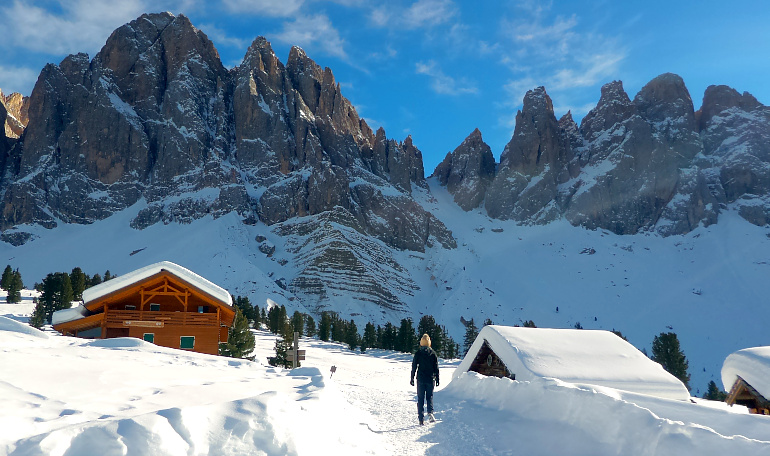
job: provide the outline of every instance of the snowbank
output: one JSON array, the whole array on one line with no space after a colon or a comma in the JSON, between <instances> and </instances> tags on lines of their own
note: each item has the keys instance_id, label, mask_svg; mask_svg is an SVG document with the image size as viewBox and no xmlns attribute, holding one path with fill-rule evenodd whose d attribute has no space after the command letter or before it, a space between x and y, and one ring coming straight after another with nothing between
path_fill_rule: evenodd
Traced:
<instances>
[{"instance_id":1,"label":"snowbank","mask_svg":"<svg viewBox=\"0 0 770 456\"><path fill-rule=\"evenodd\" d=\"M83 302L87 304L92 301L119 290L159 273L164 270L169 272L215 298L229 305L232 305L232 299L228 291L193 272L183 267L168 261L161 261L120 276L87 289L83 293Z\"/></svg>"},{"instance_id":2,"label":"snowbank","mask_svg":"<svg viewBox=\"0 0 770 456\"><path fill-rule=\"evenodd\" d=\"M711 455L738 454L770 454L770 438L765 420L753 419L751 415L733 414L723 410L708 409L692 403L618 392L614 395L607 394L600 389L574 386L555 379L538 379L530 382L483 376L474 372L465 372L455 377L444 390L451 398L441 397L442 401L472 401L487 408L488 420L493 420L496 413L504 415L507 426L517 431L497 434L494 444L501 448L516 449L516 454L646 455L693 454ZM677 419L664 418L659 414L661 410ZM495 432L497 426L491 422L487 432ZM648 402L641 406L635 403L637 399ZM548 448L548 434L554 448ZM521 440L522 434L529 436Z\"/></svg>"},{"instance_id":3,"label":"snowbank","mask_svg":"<svg viewBox=\"0 0 770 456\"><path fill-rule=\"evenodd\" d=\"M26 324L16 321L6 317L0 316L0 331L14 332L29 335L38 338L46 339L50 337L43 332Z\"/></svg>"},{"instance_id":4,"label":"snowbank","mask_svg":"<svg viewBox=\"0 0 770 456\"><path fill-rule=\"evenodd\" d=\"M751 348L743 349L729 355L725 361L721 373L723 385L726 391L730 391L738 376L742 378L765 398L770 398L770 346L764 346Z\"/></svg>"},{"instance_id":5,"label":"snowbank","mask_svg":"<svg viewBox=\"0 0 770 456\"><path fill-rule=\"evenodd\" d=\"M512 327L489 325L483 328L453 376L457 377L468 370L485 340L505 364L509 371L515 374L517 380L533 380L537 378L554 378L574 384L595 385L671 399L686 400L690 397L688 390L681 382L620 337L608 331Z\"/></svg>"}]
</instances>

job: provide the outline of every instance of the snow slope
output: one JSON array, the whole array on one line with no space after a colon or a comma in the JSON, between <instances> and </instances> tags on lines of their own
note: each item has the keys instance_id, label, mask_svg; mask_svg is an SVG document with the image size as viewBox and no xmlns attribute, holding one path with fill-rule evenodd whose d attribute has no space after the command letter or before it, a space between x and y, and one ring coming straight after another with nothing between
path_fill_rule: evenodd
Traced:
<instances>
[{"instance_id":1,"label":"snow slope","mask_svg":"<svg viewBox=\"0 0 770 456\"><path fill-rule=\"evenodd\" d=\"M663 237L649 233L625 236L573 227L562 220L543 226L518 226L514 223L490 219L478 210L465 212L456 205L445 189L429 178L430 192L415 188L416 199L446 224L458 241L458 249L429 248L426 252L392 251L392 256L419 288L411 295L389 288L409 306L405 311L384 310L371 302L357 301L342 292L329 298L329 306L340 303L343 318L355 320L360 329L369 320L380 323L431 314L460 342L465 331L459 317L474 318L479 327L486 317L500 325L514 325L532 319L539 327L570 328L578 322L586 329L620 330L636 348L650 350L652 338L662 332L675 332L690 363L692 394L702 395L709 380L719 382L722 363L729 354L746 347L766 345L764 322L770 320L770 307L763 304L770 293L770 241L768 228L751 225L729 209L720 215L720 223L680 236ZM0 242L0 263L19 268L26 283L40 282L47 273L81 267L87 274L110 272L121 275L159 261L168 260L194 271L236 295L247 295L253 303L264 306L268 298L292 311L308 311L300 298L275 283L289 283L300 271L286 247L286 240L261 223L247 225L234 213L215 219L208 217L185 224L153 225L143 230L130 229L129 223L146 204L142 203L91 225L60 225L56 228L24 227L37 238L17 248ZM271 257L259 251L258 235L277 248ZM738 312L755 318L730 318Z\"/></svg>"},{"instance_id":2,"label":"snow slope","mask_svg":"<svg viewBox=\"0 0 770 456\"><path fill-rule=\"evenodd\" d=\"M246 454L279 455L373 454L378 455L531 455L770 454L770 419L745 413L745 408L659 399L598 388L578 387L553 380L522 382L464 374L449 382L457 362L441 364L442 384L435 393L437 424L417 426L414 389L408 383L412 356L379 350L355 354L339 344L303 339L301 345L308 353L303 367L293 370L274 369L263 364L272 351L275 339L270 333L257 332L256 363L162 348L137 339L85 340L59 336L44 338L14 330L15 324L0 316L0 365L0 455L113 455ZM330 379L330 366L338 367Z\"/></svg>"}]
</instances>

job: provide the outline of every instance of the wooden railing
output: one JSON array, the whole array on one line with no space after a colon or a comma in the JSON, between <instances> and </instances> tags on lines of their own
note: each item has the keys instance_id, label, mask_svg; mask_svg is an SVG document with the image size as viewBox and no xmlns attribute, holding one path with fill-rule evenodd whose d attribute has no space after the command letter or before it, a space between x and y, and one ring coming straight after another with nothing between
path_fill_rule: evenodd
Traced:
<instances>
[{"instance_id":1,"label":"wooden railing","mask_svg":"<svg viewBox=\"0 0 770 456\"><path fill-rule=\"evenodd\" d=\"M119 327L130 326L136 322L162 322L166 325L181 326L217 326L217 313L175 312L145 311L127 311L107 310L105 317L105 322L108 327ZM127 324L124 322L132 322ZM136 324L141 326L141 323Z\"/></svg>"}]
</instances>

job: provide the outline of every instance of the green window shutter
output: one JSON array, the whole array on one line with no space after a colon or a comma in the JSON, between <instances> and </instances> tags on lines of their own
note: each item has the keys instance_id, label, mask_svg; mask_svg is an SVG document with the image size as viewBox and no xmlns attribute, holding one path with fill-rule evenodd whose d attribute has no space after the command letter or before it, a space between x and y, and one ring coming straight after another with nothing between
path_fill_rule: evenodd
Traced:
<instances>
[{"instance_id":1,"label":"green window shutter","mask_svg":"<svg viewBox=\"0 0 770 456\"><path fill-rule=\"evenodd\" d=\"M143 338L143 340L148 341L146 342L154 343L154 333L144 333Z\"/></svg>"},{"instance_id":2,"label":"green window shutter","mask_svg":"<svg viewBox=\"0 0 770 456\"><path fill-rule=\"evenodd\" d=\"M180 348L183 349L194 349L195 336L181 336L180 339Z\"/></svg>"}]
</instances>

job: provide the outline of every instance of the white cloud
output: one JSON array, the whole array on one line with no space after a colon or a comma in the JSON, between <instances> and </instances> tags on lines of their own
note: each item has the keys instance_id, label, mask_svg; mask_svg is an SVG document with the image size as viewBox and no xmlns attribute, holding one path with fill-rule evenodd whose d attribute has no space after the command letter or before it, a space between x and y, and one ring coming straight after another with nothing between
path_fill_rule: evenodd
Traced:
<instances>
[{"instance_id":1,"label":"white cloud","mask_svg":"<svg viewBox=\"0 0 770 456\"><path fill-rule=\"evenodd\" d=\"M212 24L201 24L198 28L204 32L214 43L216 47L223 46L227 46L239 48L246 48L250 44L249 40L231 36L221 29Z\"/></svg>"},{"instance_id":2,"label":"white cloud","mask_svg":"<svg viewBox=\"0 0 770 456\"><path fill-rule=\"evenodd\" d=\"M292 21L284 22L282 31L274 35L275 39L291 45L298 45L309 50L317 49L329 55L341 58L347 60L348 56L345 50L345 41L341 38L339 33L326 15L321 14L313 16L300 16Z\"/></svg>"},{"instance_id":3,"label":"white cloud","mask_svg":"<svg viewBox=\"0 0 770 456\"><path fill-rule=\"evenodd\" d=\"M377 27L393 27L410 29L431 28L441 24L448 23L458 15L458 9L452 0L419 0L404 8L395 5L391 2L375 7L370 11L369 18L372 24Z\"/></svg>"},{"instance_id":4,"label":"white cloud","mask_svg":"<svg viewBox=\"0 0 770 456\"><path fill-rule=\"evenodd\" d=\"M10 66L0 65L0 89L5 95L9 95L14 92L19 92L26 96L30 95L39 75L40 69L36 70L26 67Z\"/></svg>"},{"instance_id":5,"label":"white cloud","mask_svg":"<svg viewBox=\"0 0 770 456\"><path fill-rule=\"evenodd\" d=\"M92 0L55 0L56 7L47 9L36 6L29 0L15 0L0 9L0 16L4 17L4 45L51 55L63 55L80 52L87 52L92 56L101 48L112 31L126 23L130 22L149 10L157 11L166 9L176 11L189 11L196 8L197 0L124 0L117 2L96 2Z\"/></svg>"},{"instance_id":6,"label":"white cloud","mask_svg":"<svg viewBox=\"0 0 770 456\"><path fill-rule=\"evenodd\" d=\"M457 80L445 74L434 60L430 60L426 62L417 62L415 68L416 73L426 75L431 78L431 87L436 93L450 95L458 95L471 93L473 94L478 93L478 89L474 85L463 78Z\"/></svg>"},{"instance_id":7,"label":"white cloud","mask_svg":"<svg viewBox=\"0 0 770 456\"><path fill-rule=\"evenodd\" d=\"M304 0L222 0L223 5L231 12L236 13L255 15L263 15L277 17L287 17L297 13L304 3Z\"/></svg>"},{"instance_id":8,"label":"white cloud","mask_svg":"<svg viewBox=\"0 0 770 456\"><path fill-rule=\"evenodd\" d=\"M587 104L575 100L581 95L574 90L592 86L615 78L628 53L616 38L580 30L580 19L576 14L568 17L549 15L550 5L531 1L521 1L518 6L523 13L512 19L501 20L502 34L509 42L509 51L501 56L500 60L509 70L511 74L504 88L509 97L506 103L508 108L520 106L525 92L537 86L545 86L552 98L555 94L562 106L575 106L572 114L583 115Z\"/></svg>"},{"instance_id":9,"label":"white cloud","mask_svg":"<svg viewBox=\"0 0 770 456\"><path fill-rule=\"evenodd\" d=\"M403 12L403 24L409 28L416 28L429 27L448 22L457 14L457 10L454 4L451 0L418 0Z\"/></svg>"}]
</instances>

